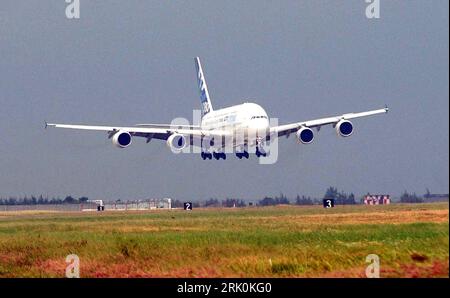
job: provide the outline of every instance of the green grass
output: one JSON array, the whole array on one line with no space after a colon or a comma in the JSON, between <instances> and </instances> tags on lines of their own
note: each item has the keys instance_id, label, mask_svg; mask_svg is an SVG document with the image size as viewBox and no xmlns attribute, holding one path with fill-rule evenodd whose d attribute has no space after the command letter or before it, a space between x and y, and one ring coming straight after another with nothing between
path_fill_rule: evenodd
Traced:
<instances>
[{"instance_id":1,"label":"green grass","mask_svg":"<svg viewBox=\"0 0 450 298\"><path fill-rule=\"evenodd\" d=\"M257 277L340 276L363 277L366 266L365 259L368 254L376 254L380 256L382 276L448 276L449 242L448 203L377 206L339 206L331 210L318 207L295 207L291 206L260 208L197 210L190 212L180 210L143 212L65 213L31 214L11 213L6 212L0 213L0 277L64 277L66 255L74 253L80 257L80 272L82 277L129 277L173 277Z\"/></svg>"}]
</instances>

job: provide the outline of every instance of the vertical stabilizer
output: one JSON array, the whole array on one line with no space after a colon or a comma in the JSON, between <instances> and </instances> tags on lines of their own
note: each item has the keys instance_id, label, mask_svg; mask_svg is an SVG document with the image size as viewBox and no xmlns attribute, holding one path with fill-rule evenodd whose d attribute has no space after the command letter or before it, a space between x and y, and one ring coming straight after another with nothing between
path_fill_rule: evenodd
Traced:
<instances>
[{"instance_id":1,"label":"vertical stabilizer","mask_svg":"<svg viewBox=\"0 0 450 298\"><path fill-rule=\"evenodd\" d=\"M199 57L195 57L195 63L197 74L197 79L201 102L202 116L203 116L212 111L214 111L213 110L207 86L203 71Z\"/></svg>"}]
</instances>

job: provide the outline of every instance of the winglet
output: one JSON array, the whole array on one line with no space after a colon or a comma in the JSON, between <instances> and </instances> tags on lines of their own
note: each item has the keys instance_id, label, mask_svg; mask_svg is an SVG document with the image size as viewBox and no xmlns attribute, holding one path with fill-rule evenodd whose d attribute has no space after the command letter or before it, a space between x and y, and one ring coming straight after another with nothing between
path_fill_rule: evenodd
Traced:
<instances>
[{"instance_id":1,"label":"winglet","mask_svg":"<svg viewBox=\"0 0 450 298\"><path fill-rule=\"evenodd\" d=\"M46 121L44 121L45 127L46 130L48 127L56 127L56 124L50 123L49 123Z\"/></svg>"}]
</instances>

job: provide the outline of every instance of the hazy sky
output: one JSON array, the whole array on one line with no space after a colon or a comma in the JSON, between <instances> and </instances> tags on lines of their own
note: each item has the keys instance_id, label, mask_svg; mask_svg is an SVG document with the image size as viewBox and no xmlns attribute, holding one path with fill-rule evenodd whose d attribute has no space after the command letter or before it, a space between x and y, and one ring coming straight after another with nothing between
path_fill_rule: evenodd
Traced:
<instances>
[{"instance_id":1,"label":"hazy sky","mask_svg":"<svg viewBox=\"0 0 450 298\"><path fill-rule=\"evenodd\" d=\"M65 17L65 0L2 0L0 7L0 196L44 195L53 196L73 195L107 199L139 199L168 196L179 199L197 199L235 197L254 199L277 194L322 196L329 185L360 195L368 192L398 195L406 189L423 195L427 186L433 193L449 192L449 5L448 1L381 1L381 19L366 19L364 0L344 1L112 1L81 0L81 19L72 21ZM272 165L260 165L255 158L239 160L231 155L226 161L203 161L198 154L172 154L163 141L153 141L149 144L137 137L128 149L115 148L105 133L44 129L44 121L107 125L131 125L137 123L169 123L175 117L192 118L192 110L200 107L193 56L201 57L213 105L216 109L251 100L263 106L271 117L278 117L281 124L352 112L381 108L387 103L391 109L388 114L354 121L356 131L351 138L339 138L331 127L323 127L312 145L298 145L294 137L281 139L278 162Z\"/></svg>"}]
</instances>

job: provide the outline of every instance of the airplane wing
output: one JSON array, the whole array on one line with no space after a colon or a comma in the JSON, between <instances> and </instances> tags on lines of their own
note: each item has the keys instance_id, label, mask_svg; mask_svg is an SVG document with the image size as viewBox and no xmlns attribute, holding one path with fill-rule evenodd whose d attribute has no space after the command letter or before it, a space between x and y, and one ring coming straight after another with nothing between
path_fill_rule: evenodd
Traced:
<instances>
[{"instance_id":1,"label":"airplane wing","mask_svg":"<svg viewBox=\"0 0 450 298\"><path fill-rule=\"evenodd\" d=\"M390 110L386 107L382 109L368 111L364 112L354 113L349 113L337 116L330 117L313 120L301 122L294 123L273 127L270 128L270 136L278 136L278 137L286 135L287 136L292 133L298 131L302 127L313 128L317 128L319 131L321 127L325 125L331 125L335 126L339 121L352 119L386 113Z\"/></svg>"},{"instance_id":2,"label":"airplane wing","mask_svg":"<svg viewBox=\"0 0 450 298\"><path fill-rule=\"evenodd\" d=\"M194 129L198 129L201 127L197 125L187 125L169 124L136 124L133 126L142 127L148 127L167 128L183 128Z\"/></svg>"},{"instance_id":3,"label":"airplane wing","mask_svg":"<svg viewBox=\"0 0 450 298\"><path fill-rule=\"evenodd\" d=\"M125 127L117 126L101 126L83 125L63 124L45 123L45 128L49 127L71 129L79 130L100 131L108 132L110 138L119 131L123 131L127 132L132 136L142 137L147 138L147 142L153 139L167 140L171 134L180 134L189 137L217 137L227 135L228 132L219 130L203 130L199 128L182 125L180 127L176 125L159 125L159 127L154 125L149 126L145 125Z\"/></svg>"}]
</instances>

